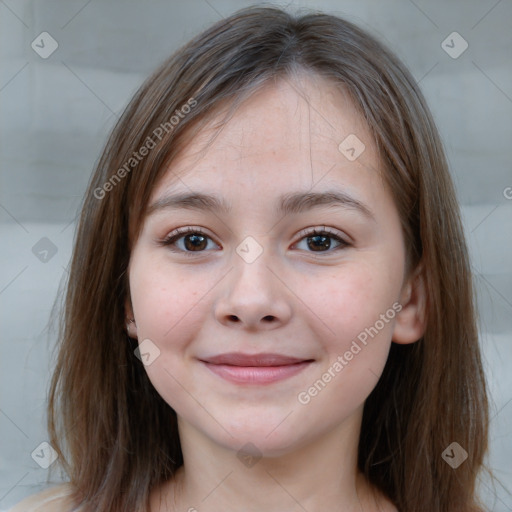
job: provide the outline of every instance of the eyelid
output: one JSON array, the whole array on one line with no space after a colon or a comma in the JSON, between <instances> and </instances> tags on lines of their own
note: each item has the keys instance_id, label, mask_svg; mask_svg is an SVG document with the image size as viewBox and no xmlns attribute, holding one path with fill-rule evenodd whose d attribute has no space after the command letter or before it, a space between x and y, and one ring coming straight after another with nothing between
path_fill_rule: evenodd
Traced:
<instances>
[{"instance_id":1,"label":"eyelid","mask_svg":"<svg viewBox=\"0 0 512 512\"><path fill-rule=\"evenodd\" d=\"M341 240L341 241L347 245L354 244L351 238L343 232L327 226L323 225L320 227L316 226L312 226L307 228L302 229L297 235L298 239L296 243L306 236L314 236L315 232L322 233L326 233Z\"/></svg>"},{"instance_id":2,"label":"eyelid","mask_svg":"<svg viewBox=\"0 0 512 512\"><path fill-rule=\"evenodd\" d=\"M200 234L214 241L217 245L222 246L215 239L214 237L207 232L204 228L197 226L188 226L184 227L181 227L174 230L168 234L161 240L159 242L164 245L169 245L173 239L177 240L188 234Z\"/></svg>"},{"instance_id":3,"label":"eyelid","mask_svg":"<svg viewBox=\"0 0 512 512\"><path fill-rule=\"evenodd\" d=\"M297 241L293 243L292 247L297 246L304 238L325 234L329 235L329 237L337 240L338 244L333 250L321 251L317 254L326 255L334 253L338 250L350 247L354 243L349 236L341 233L335 229L324 225L322 226L311 226L303 229L296 235ZM167 247L174 252L184 254L191 257L198 256L209 251L187 251L173 247L177 241L181 239L188 234L199 234L204 236L209 239L222 248L222 245L215 241L214 237L207 233L204 228L197 226L187 226L175 229L161 240L158 241L159 245ZM311 254L315 254L315 251L304 251Z\"/></svg>"}]
</instances>

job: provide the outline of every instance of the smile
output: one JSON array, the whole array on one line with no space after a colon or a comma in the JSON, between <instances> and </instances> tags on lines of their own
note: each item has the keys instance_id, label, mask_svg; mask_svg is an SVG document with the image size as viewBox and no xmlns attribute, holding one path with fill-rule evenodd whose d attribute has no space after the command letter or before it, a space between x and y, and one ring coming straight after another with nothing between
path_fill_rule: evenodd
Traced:
<instances>
[{"instance_id":1,"label":"smile","mask_svg":"<svg viewBox=\"0 0 512 512\"><path fill-rule=\"evenodd\" d=\"M248 384L268 384L289 378L299 373L309 366L313 361L312 359L303 359L275 354L257 354L253 355L238 353L229 353L200 360L209 370L224 379L233 383Z\"/></svg>"}]
</instances>

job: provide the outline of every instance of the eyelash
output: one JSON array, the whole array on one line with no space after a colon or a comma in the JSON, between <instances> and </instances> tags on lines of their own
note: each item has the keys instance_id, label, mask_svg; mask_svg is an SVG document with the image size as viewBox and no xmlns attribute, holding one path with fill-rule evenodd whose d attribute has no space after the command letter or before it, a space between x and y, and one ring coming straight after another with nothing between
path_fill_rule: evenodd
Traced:
<instances>
[{"instance_id":1,"label":"eyelash","mask_svg":"<svg viewBox=\"0 0 512 512\"><path fill-rule=\"evenodd\" d=\"M172 246L180 239L189 234L199 234L209 239L213 239L201 228L191 227L186 228L179 228L160 241L159 242L160 245L168 247L174 252L184 253L192 257L205 252L205 250L201 251L187 251L173 247ZM325 251L319 251L320 254L324 253L328 254L333 252L350 246L350 244L335 233L325 226L321 229L315 228L313 230L307 231L307 229L303 230L299 233L300 239L293 245L295 245L305 238L309 237L326 235L331 238L340 244L333 249ZM315 251L306 251L314 254L315 254Z\"/></svg>"}]
</instances>

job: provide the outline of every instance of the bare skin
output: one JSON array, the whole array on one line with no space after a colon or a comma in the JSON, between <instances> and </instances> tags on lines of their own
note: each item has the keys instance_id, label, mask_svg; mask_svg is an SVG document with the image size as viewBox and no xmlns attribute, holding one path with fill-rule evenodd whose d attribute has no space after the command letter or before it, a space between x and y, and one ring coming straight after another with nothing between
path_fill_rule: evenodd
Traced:
<instances>
[{"instance_id":1,"label":"bare skin","mask_svg":"<svg viewBox=\"0 0 512 512\"><path fill-rule=\"evenodd\" d=\"M177 413L184 463L175 478L152 492L152 512L308 511L342 510L348 512L397 511L393 504L367 482L357 468L357 451L364 403L382 372L392 343L414 343L424 332L424 289L421 279L405 275L405 248L398 212L382 176L382 166L370 133L349 99L325 80L304 74L300 78L283 80L256 93L240 108L205 151L205 142L213 133L207 129L186 148L154 190L149 204L163 203L169 194L197 192L221 196L232 208L227 212L181 208L159 208L147 217L131 256L129 271L131 301L126 300L126 315L136 319L129 332L141 342L149 338L160 354L145 369L156 390ZM202 361L209 356L238 351L253 354L270 351L311 361L299 373L269 384L233 383L215 373ZM282 214L276 210L282 195L294 192L333 192L348 194L353 201ZM387 313L383 327L353 357L345 356L360 333L375 323ZM366 146L353 162L337 147L352 133ZM236 250L248 236L257 242L250 250L263 249L254 261L247 262ZM256 459L242 461L236 454L249 442L256 450ZM191 235L182 231L200 227L203 245L194 251ZM320 248L311 230L329 228L325 246ZM319 392L307 391L330 369L331 378ZM161 242L179 229L182 237L167 245ZM339 356L345 357L341 370L332 370ZM401 310L388 313L398 303Z\"/></svg>"}]
</instances>

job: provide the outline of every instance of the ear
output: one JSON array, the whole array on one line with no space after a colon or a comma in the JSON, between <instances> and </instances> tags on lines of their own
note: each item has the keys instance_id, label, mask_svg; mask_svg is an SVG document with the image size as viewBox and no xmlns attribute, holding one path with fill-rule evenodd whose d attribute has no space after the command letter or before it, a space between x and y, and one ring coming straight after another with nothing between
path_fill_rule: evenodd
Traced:
<instances>
[{"instance_id":1,"label":"ear","mask_svg":"<svg viewBox=\"0 0 512 512\"><path fill-rule=\"evenodd\" d=\"M396 321L392 337L392 341L399 344L408 344L416 342L423 336L426 326L426 295L424 274L422 265L419 265L406 281L401 291L400 302L402 308L396 316Z\"/></svg>"},{"instance_id":2,"label":"ear","mask_svg":"<svg viewBox=\"0 0 512 512\"><path fill-rule=\"evenodd\" d=\"M137 339L137 329L134 317L133 310L131 302L131 299L128 295L125 300L124 310L125 312L125 327L129 337Z\"/></svg>"}]
</instances>

